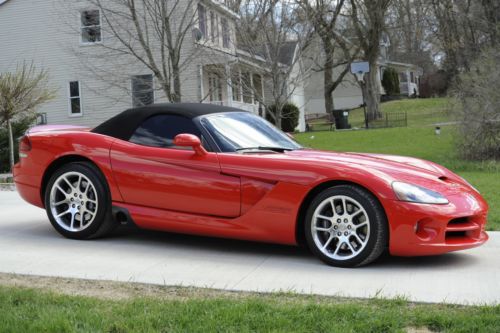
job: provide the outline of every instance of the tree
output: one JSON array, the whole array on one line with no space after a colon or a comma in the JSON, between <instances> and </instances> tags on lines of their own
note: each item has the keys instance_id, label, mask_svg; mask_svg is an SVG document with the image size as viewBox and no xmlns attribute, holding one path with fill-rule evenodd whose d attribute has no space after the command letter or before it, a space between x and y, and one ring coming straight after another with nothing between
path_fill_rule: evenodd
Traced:
<instances>
[{"instance_id":1,"label":"tree","mask_svg":"<svg viewBox=\"0 0 500 333\"><path fill-rule=\"evenodd\" d=\"M486 49L479 57L470 64L472 70L460 74L460 79L456 81L451 93L454 102L449 109L455 116L458 121L458 136L456 141L459 153L464 159L479 160L500 160L500 93L498 89L498 78L500 74L500 47Z\"/></svg>"},{"instance_id":2,"label":"tree","mask_svg":"<svg viewBox=\"0 0 500 333\"><path fill-rule=\"evenodd\" d=\"M9 139L10 165L12 169L14 162L14 142L12 126L12 121L18 119L33 116L37 107L55 97L55 91L48 88L48 73L44 70L37 71L34 65L25 63L18 67L15 72L0 73L0 126L7 126Z\"/></svg>"},{"instance_id":3,"label":"tree","mask_svg":"<svg viewBox=\"0 0 500 333\"><path fill-rule=\"evenodd\" d=\"M191 41L193 29L198 22L198 14L196 8L197 0L88 0L88 2L100 10L102 30L106 37L105 41L94 45L92 52L88 52L85 48L77 48L73 51L81 61L83 66L93 77L97 77L111 86L128 91L130 86L122 84L129 81L124 79L121 68L125 67L136 68L140 65L148 69L153 75L161 90L170 102L180 102L182 98L182 85L181 74L197 56L200 48L186 48L186 40ZM106 59L105 66L96 66L98 58ZM72 6L63 1L62 6Z\"/></svg>"},{"instance_id":4,"label":"tree","mask_svg":"<svg viewBox=\"0 0 500 333\"><path fill-rule=\"evenodd\" d=\"M282 119L287 116L283 114L283 109L299 84L305 80L308 74L309 68L302 60L302 55L308 47L310 42L311 31L307 25L302 25L297 18L297 9L294 4L278 0L264 0L256 2L252 0L239 1L240 19L237 38L239 43L238 47L246 51L255 59L260 59L260 64L268 71L262 72L267 76L266 84L271 96L267 96L263 101L262 94L249 84L249 80L242 80L241 84L246 85L250 89L254 89L254 95L261 104L265 107L269 117L276 126L280 128Z\"/></svg>"},{"instance_id":5,"label":"tree","mask_svg":"<svg viewBox=\"0 0 500 333\"><path fill-rule=\"evenodd\" d=\"M380 42L386 27L385 21L387 12L390 4L392 0L350 0L350 17L355 35L363 53L363 56L370 66L370 72L366 75L365 79L361 84L362 91L367 108L367 116L369 121L376 119L381 117L380 106L380 91L377 64L380 53Z\"/></svg>"},{"instance_id":6,"label":"tree","mask_svg":"<svg viewBox=\"0 0 500 333\"><path fill-rule=\"evenodd\" d=\"M433 32L435 36L435 42L443 54L442 68L447 74L449 83L458 77L460 73L469 71L473 62L485 48L497 46L499 41L500 23L500 2L497 0L484 0L480 1L460 0L429 0L432 10L432 16L431 16Z\"/></svg>"},{"instance_id":7,"label":"tree","mask_svg":"<svg viewBox=\"0 0 500 333\"><path fill-rule=\"evenodd\" d=\"M387 17L387 32L390 41L389 54L389 59L396 61L414 64L422 68L424 73L433 73L437 68L433 58L433 53L437 51L433 46L432 41L434 35L431 24L432 9L428 0L393 0L388 10Z\"/></svg>"},{"instance_id":8,"label":"tree","mask_svg":"<svg viewBox=\"0 0 500 333\"><path fill-rule=\"evenodd\" d=\"M314 69L316 71L323 71L323 77L325 110L330 113L334 108L333 92L343 81L345 76L349 71L350 65L357 55L359 51L352 42L346 39L343 35L339 19L344 8L345 1L321 0L297 0L304 12L308 23L314 27L314 31L321 42L321 57ZM335 77L334 70L338 67L342 67L339 75ZM337 50L341 50L339 56Z\"/></svg>"}]
</instances>

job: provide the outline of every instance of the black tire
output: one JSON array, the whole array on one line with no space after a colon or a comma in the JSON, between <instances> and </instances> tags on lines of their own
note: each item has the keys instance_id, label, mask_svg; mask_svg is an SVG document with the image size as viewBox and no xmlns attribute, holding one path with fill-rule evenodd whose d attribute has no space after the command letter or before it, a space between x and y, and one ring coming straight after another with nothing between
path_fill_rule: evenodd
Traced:
<instances>
[{"instance_id":1,"label":"black tire","mask_svg":"<svg viewBox=\"0 0 500 333\"><path fill-rule=\"evenodd\" d=\"M44 197L45 206L48 217L53 227L62 235L68 238L83 240L102 237L108 234L115 228L116 224L112 217L111 201L110 194L106 180L99 170L93 164L86 162L75 162L73 163L65 164L53 173L49 181L45 190ZM53 206L51 206L51 192L57 181L62 175L74 174L76 178L79 173L88 179L95 190L95 191L90 190L92 196L91 199L95 199L96 205L88 207L94 207L93 218L89 224L85 226L81 223L82 230L68 230L69 226L63 227L64 223L61 218L57 221L53 211ZM61 210L65 210L67 204L69 210L71 205L68 198L68 203L63 203ZM74 190L67 184L67 191ZM58 194L53 194L64 197L62 191ZM69 219L73 218L73 213L67 213L72 216ZM87 201L86 205L93 205ZM76 215L82 219L78 212ZM84 179L85 184L89 183ZM79 200L76 196L74 200ZM73 201L72 194L70 199ZM79 222L76 219L75 223Z\"/></svg>"},{"instance_id":2,"label":"black tire","mask_svg":"<svg viewBox=\"0 0 500 333\"><path fill-rule=\"evenodd\" d=\"M386 215L380 203L370 192L360 187L352 185L339 185L324 190L316 196L307 210L304 233L308 247L317 257L329 265L340 267L354 267L366 265L377 259L387 248L389 232ZM337 217L333 211L337 208L337 203L332 204L332 216L326 214L331 220L320 218L313 220L316 209L328 209L327 199L346 197L347 201L351 199L351 210L355 213L359 203L365 211L356 216L366 215L369 220L364 220L368 226L359 228L360 232L364 230L365 234L365 240L362 234L356 234L359 242L349 232L358 232L358 226L363 224L355 219L359 217L352 217L353 223L349 222L344 226L342 217L339 225ZM318 223L322 224L320 227L329 231L313 231L313 221L318 228ZM346 239L354 242L353 251L349 249ZM346 253L345 259L338 259L341 253ZM345 232L349 233L348 238L343 237ZM326 245L323 251L318 245ZM331 252L329 247L335 247ZM349 208L345 208L349 214Z\"/></svg>"}]
</instances>

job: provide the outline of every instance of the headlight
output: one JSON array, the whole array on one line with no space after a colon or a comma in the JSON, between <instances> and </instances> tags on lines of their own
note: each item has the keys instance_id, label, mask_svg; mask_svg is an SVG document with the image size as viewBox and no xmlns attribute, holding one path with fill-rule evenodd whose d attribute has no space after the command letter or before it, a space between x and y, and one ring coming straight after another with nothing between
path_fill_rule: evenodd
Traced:
<instances>
[{"instance_id":1,"label":"headlight","mask_svg":"<svg viewBox=\"0 0 500 333\"><path fill-rule=\"evenodd\" d=\"M392 185L394 191L398 199L402 201L430 204L448 204L449 202L444 196L439 193L420 186L415 185L401 182L393 182Z\"/></svg>"}]
</instances>

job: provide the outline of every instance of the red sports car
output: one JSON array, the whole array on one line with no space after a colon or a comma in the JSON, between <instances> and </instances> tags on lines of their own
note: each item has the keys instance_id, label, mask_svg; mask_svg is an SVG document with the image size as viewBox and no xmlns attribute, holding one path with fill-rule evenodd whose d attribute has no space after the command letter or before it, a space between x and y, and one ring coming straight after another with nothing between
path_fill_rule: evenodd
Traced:
<instances>
[{"instance_id":1,"label":"red sports car","mask_svg":"<svg viewBox=\"0 0 500 333\"><path fill-rule=\"evenodd\" d=\"M71 126L41 126L33 128L20 141L20 161L13 170L18 191L25 200L46 210L53 227L64 236L77 239L86 239L104 236L120 223L133 223L140 228L286 244L306 244L314 254L330 265L349 267L368 264L378 258L387 248L392 255L403 256L432 255L479 246L488 239L485 229L488 207L481 195L461 177L434 163L413 158L387 155L331 152L304 148L260 117L238 109L205 104L160 104L126 110L93 129Z\"/></svg>"}]
</instances>

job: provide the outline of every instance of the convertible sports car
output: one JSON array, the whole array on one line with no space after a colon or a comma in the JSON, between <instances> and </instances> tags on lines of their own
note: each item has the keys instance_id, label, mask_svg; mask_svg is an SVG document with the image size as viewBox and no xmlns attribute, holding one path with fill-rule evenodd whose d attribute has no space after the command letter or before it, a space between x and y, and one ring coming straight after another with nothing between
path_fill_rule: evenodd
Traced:
<instances>
[{"instance_id":1,"label":"convertible sports car","mask_svg":"<svg viewBox=\"0 0 500 333\"><path fill-rule=\"evenodd\" d=\"M86 239L104 236L118 224L133 223L142 228L286 244L305 244L317 256L330 265L350 267L368 264L379 257L387 248L392 255L405 256L432 255L479 246L489 239L485 231L488 205L478 192L462 178L435 163L407 157L372 154L344 153L306 149L260 117L238 109L206 104L159 104L127 110L92 129L73 126L40 126L32 128L20 141L20 161L13 170L18 191L25 200L46 210L53 227L64 236L76 239Z\"/></svg>"}]
</instances>

